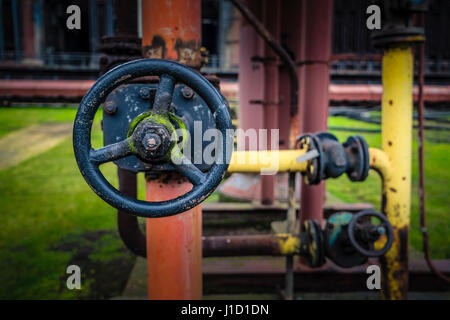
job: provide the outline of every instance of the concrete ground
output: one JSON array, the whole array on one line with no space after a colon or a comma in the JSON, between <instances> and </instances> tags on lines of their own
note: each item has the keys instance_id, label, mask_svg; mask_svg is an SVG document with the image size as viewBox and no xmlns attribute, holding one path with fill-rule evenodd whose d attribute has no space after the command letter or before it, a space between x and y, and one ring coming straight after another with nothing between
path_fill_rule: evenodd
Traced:
<instances>
[{"instance_id":1,"label":"concrete ground","mask_svg":"<svg viewBox=\"0 0 450 320\"><path fill-rule=\"evenodd\" d=\"M122 295L113 299L119 300L143 300L147 299L147 267L145 258L137 258L132 272L124 291ZM379 299L379 292L359 292L324 293L304 292L297 292L295 295L295 300L375 300ZM210 294L203 297L204 300L275 300L279 298L274 287L274 293L260 294ZM450 292L409 292L409 300L450 300Z\"/></svg>"}]
</instances>

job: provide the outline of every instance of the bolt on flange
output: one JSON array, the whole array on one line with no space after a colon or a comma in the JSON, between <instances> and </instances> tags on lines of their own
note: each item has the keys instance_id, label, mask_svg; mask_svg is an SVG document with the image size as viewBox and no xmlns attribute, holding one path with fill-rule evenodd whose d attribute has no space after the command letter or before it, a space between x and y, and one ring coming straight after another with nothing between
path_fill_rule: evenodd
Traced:
<instances>
[{"instance_id":1,"label":"bolt on flange","mask_svg":"<svg viewBox=\"0 0 450 320\"><path fill-rule=\"evenodd\" d=\"M103 104L103 109L107 114L112 115L116 113L117 111L117 107L114 103L110 102L107 102Z\"/></svg>"},{"instance_id":2,"label":"bolt on flange","mask_svg":"<svg viewBox=\"0 0 450 320\"><path fill-rule=\"evenodd\" d=\"M194 92L190 87L184 86L181 91L182 94L184 99L188 100L192 99L194 95Z\"/></svg>"}]
</instances>

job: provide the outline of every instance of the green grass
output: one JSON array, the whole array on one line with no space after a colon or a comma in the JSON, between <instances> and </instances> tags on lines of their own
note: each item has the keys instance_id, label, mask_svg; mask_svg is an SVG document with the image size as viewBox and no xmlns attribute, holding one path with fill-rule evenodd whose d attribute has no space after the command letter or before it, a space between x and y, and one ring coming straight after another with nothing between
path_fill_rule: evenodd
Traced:
<instances>
[{"instance_id":1,"label":"green grass","mask_svg":"<svg viewBox=\"0 0 450 320\"><path fill-rule=\"evenodd\" d=\"M447 166L450 149L450 135L448 131L427 131L425 137L426 137L424 145L425 151L426 202L428 228L430 235L430 245L433 258L446 259L450 258L450 241L448 236L450 232L448 192L450 179L450 171ZM381 204L380 192L381 188L380 180L375 172L371 171L367 180L359 183L350 182L346 176L338 179L331 179L327 181L327 191L345 202L369 202L374 204L376 208L380 208ZM410 245L417 251L422 251L422 240L419 223L418 173L418 147L417 130L414 130L413 147L412 184L411 220L410 233ZM357 134L363 136L371 147L381 148L381 133L359 133L330 130L342 142L346 140L348 136ZM341 117L330 117L328 122L329 126L335 126L380 129L379 125L366 123Z\"/></svg>"},{"instance_id":2,"label":"green grass","mask_svg":"<svg viewBox=\"0 0 450 320\"><path fill-rule=\"evenodd\" d=\"M73 154L72 139L68 138L55 147L6 170L0 171L0 299L67 299L96 297L92 282L96 275L87 275L80 291L69 291L62 285L67 277L66 269L69 264L76 263L78 258L82 257L86 248L89 259L101 264L94 270L109 267L121 258L133 261L134 257L126 249L117 234L116 210L99 198L89 187L80 174ZM76 109L0 108L0 138L9 133L37 123L58 121L73 122L76 113ZM101 166L101 171L114 186L118 186L115 164L109 163ZM92 145L96 148L102 146L102 133L100 129L100 116L96 116L93 128ZM143 174L138 175L138 198L145 199L145 182ZM88 238L97 231L106 232L93 240ZM67 251L56 248L66 243L72 244ZM114 273L103 282L114 282ZM217 199L217 195L212 195L209 200Z\"/></svg>"},{"instance_id":3,"label":"green grass","mask_svg":"<svg viewBox=\"0 0 450 320\"><path fill-rule=\"evenodd\" d=\"M60 290L60 278L65 276L65 270L72 257L72 253L50 249L69 235L98 230L116 230L116 211L94 194L81 176L75 161L72 146L72 141L68 138L59 145L8 170L0 171L1 232L0 237L0 298L75 298L89 295L89 287L79 291ZM0 109L0 128L3 135L9 132L5 128L19 129L38 122L59 121L74 121L75 109L46 110L42 109ZM106 176L117 184L114 164L104 165L103 171ZM101 142L101 134L98 120L94 123L93 142L98 146ZM117 237L114 244L106 240L104 247L99 243L100 253L109 246L116 248L123 245Z\"/></svg>"},{"instance_id":4,"label":"green grass","mask_svg":"<svg viewBox=\"0 0 450 320\"><path fill-rule=\"evenodd\" d=\"M0 138L5 135L13 131L21 129L33 124L47 122L65 122L72 121L75 117L76 110L73 108L47 109L39 108L0 108Z\"/></svg>"},{"instance_id":5,"label":"green grass","mask_svg":"<svg viewBox=\"0 0 450 320\"><path fill-rule=\"evenodd\" d=\"M88 275L81 291L69 291L61 284L67 276L65 272L68 265L77 261L83 254L103 268L92 269L99 273L103 270L106 278L100 278L103 284L114 280L114 273L122 270L117 263L134 259L125 249L116 232L116 211L93 193L81 176L74 158L71 139L68 138L55 147L6 170L0 171L0 299L36 298L41 299L69 299L91 297L97 286L93 281L99 275ZM427 133L426 153L427 197L428 221L431 238L432 254L434 258L450 258L448 234L450 228L447 216L449 171L446 165L450 148L449 143L436 143L447 138ZM0 136L36 123L57 121L72 122L75 116L75 109L12 108L0 108ZM372 173L365 183L350 183L346 177L327 182L328 192L346 202L371 202L380 207L380 180ZM420 251L421 243L418 220L417 175L417 142L414 147L411 245ZM378 127L356 121L333 117L328 124L335 126ZM117 187L116 168L112 163L102 167L102 172ZM103 145L98 116L94 124L93 141L95 148ZM363 134L371 146L379 147L381 142L380 134ZM139 179L139 198L144 199L144 179L141 173ZM352 132L334 132L340 140L345 140ZM208 201L217 201L218 196L214 193ZM66 243L74 244L61 251ZM92 234L100 231L97 237L91 238ZM90 247L86 253L81 250Z\"/></svg>"}]
</instances>

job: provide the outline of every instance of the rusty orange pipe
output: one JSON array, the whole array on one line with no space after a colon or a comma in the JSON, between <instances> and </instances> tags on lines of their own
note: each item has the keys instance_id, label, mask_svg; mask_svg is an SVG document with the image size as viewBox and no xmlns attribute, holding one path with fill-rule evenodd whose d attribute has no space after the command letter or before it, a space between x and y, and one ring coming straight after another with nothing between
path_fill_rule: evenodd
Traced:
<instances>
[{"instance_id":1,"label":"rusty orange pipe","mask_svg":"<svg viewBox=\"0 0 450 320\"><path fill-rule=\"evenodd\" d=\"M152 300L179 299L202 299L202 271L201 267L202 249L202 226L201 207L198 206L188 211L172 217L147 219L146 223L147 233L148 294L148 298ZM173 0L169 1L155 0L143 0L142 5L142 44L144 57L174 60L199 70L202 64L201 49L201 0ZM193 186L177 174L171 174L148 180L146 184L146 201L161 201L175 198L189 191Z\"/></svg>"},{"instance_id":2,"label":"rusty orange pipe","mask_svg":"<svg viewBox=\"0 0 450 320\"><path fill-rule=\"evenodd\" d=\"M142 3L142 24L143 34L142 39L143 55L148 58L154 58L174 60L192 67L197 68L201 67L202 58L200 49L201 43L201 0L173 0L169 1L155 0L144 0Z\"/></svg>"},{"instance_id":3,"label":"rusty orange pipe","mask_svg":"<svg viewBox=\"0 0 450 320\"><path fill-rule=\"evenodd\" d=\"M202 256L202 217L200 205L188 211L171 217L147 219L146 223L147 233L148 288L148 299L153 300L175 300L202 299L202 270L201 266ZM179 183L168 176L162 176L159 178L148 181L146 187L146 197L148 201L162 201L175 198L189 191L192 187L190 183L186 181Z\"/></svg>"}]
</instances>

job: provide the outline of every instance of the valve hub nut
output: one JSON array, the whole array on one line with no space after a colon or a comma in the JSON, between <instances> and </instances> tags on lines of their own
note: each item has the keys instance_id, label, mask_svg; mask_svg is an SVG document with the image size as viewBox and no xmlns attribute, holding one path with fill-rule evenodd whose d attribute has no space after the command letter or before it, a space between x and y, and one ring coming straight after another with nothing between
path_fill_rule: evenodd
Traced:
<instances>
[{"instance_id":1,"label":"valve hub nut","mask_svg":"<svg viewBox=\"0 0 450 320\"><path fill-rule=\"evenodd\" d=\"M172 145L171 136L168 130L164 125L156 123L150 120L144 120L138 124L132 135L132 141L133 145L136 150L136 156L145 162L152 162L164 160L169 153Z\"/></svg>"},{"instance_id":2,"label":"valve hub nut","mask_svg":"<svg viewBox=\"0 0 450 320\"><path fill-rule=\"evenodd\" d=\"M154 151L158 150L161 145L161 139L159 135L153 133L149 133L145 135L143 143L144 147L149 151Z\"/></svg>"}]
</instances>

